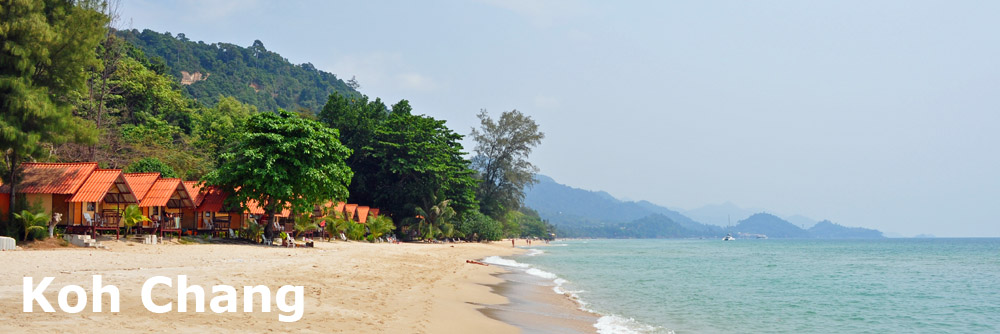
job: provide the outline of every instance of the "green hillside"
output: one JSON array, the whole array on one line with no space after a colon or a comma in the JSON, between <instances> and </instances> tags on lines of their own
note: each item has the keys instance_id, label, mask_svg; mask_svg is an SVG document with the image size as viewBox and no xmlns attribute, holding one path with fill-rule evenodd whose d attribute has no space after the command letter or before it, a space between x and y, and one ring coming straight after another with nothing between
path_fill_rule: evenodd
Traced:
<instances>
[{"instance_id":1,"label":"green hillside","mask_svg":"<svg viewBox=\"0 0 1000 334\"><path fill-rule=\"evenodd\" d=\"M231 96L242 102L256 106L260 111L273 111L279 108L292 111L304 109L315 113L322 109L329 95L335 92L345 95L355 95L359 93L351 85L333 74L318 70L310 63L294 65L277 53L267 50L259 39L247 48L228 43L206 43L187 39L184 34L159 33L148 29L141 31L135 29L117 31L118 35L141 50L155 63L165 65L167 74L176 79L185 95L194 99L207 106L214 106L222 96Z\"/></svg>"}]
</instances>

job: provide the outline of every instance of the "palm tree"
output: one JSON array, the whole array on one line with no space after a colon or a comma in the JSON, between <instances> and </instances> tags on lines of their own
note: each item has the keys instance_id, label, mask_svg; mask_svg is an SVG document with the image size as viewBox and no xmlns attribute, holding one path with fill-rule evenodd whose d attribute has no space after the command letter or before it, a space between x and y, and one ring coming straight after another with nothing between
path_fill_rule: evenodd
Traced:
<instances>
[{"instance_id":1,"label":"palm tree","mask_svg":"<svg viewBox=\"0 0 1000 334\"><path fill-rule=\"evenodd\" d=\"M387 234L392 232L396 228L391 218L385 215L379 216L375 216L371 215L367 221L371 236L376 240Z\"/></svg>"},{"instance_id":2,"label":"palm tree","mask_svg":"<svg viewBox=\"0 0 1000 334\"><path fill-rule=\"evenodd\" d=\"M335 238L337 236L341 233L345 232L349 227L348 223L351 223L345 219L343 212L326 209L326 214L321 218L326 221L325 228L331 238Z\"/></svg>"},{"instance_id":3,"label":"palm tree","mask_svg":"<svg viewBox=\"0 0 1000 334\"><path fill-rule=\"evenodd\" d=\"M49 219L48 214L42 213L34 214L27 210L23 210L20 214L14 212L14 218L19 220L23 223L25 235L23 240L27 241L30 235L36 232L45 232L45 227Z\"/></svg>"},{"instance_id":4,"label":"palm tree","mask_svg":"<svg viewBox=\"0 0 1000 334\"><path fill-rule=\"evenodd\" d=\"M346 229L346 234L349 240L360 240L364 237L365 233L365 226L359 223L348 221L345 223L349 226Z\"/></svg>"},{"instance_id":5,"label":"palm tree","mask_svg":"<svg viewBox=\"0 0 1000 334\"><path fill-rule=\"evenodd\" d=\"M247 226L244 233L246 235L243 237L247 238L253 242L259 242L261 237L263 234L263 228L255 221L251 220Z\"/></svg>"},{"instance_id":6,"label":"palm tree","mask_svg":"<svg viewBox=\"0 0 1000 334\"><path fill-rule=\"evenodd\" d=\"M431 195L431 205L424 207L418 207L415 209L420 221L418 228L420 234L422 238L429 239L438 238L441 234L441 224L447 224L455 216L456 212L450 206L450 200L446 199L438 203L434 203L438 197Z\"/></svg>"},{"instance_id":7,"label":"palm tree","mask_svg":"<svg viewBox=\"0 0 1000 334\"><path fill-rule=\"evenodd\" d=\"M141 222L151 221L149 218L143 215L141 210L138 206L133 204L128 206L123 210L121 220L125 224L126 228L126 237L130 234L132 227Z\"/></svg>"},{"instance_id":8,"label":"palm tree","mask_svg":"<svg viewBox=\"0 0 1000 334\"><path fill-rule=\"evenodd\" d=\"M295 237L298 237L304 232L317 230L319 227L317 221L313 220L310 213L305 213L297 216L294 223L293 228L295 232Z\"/></svg>"}]
</instances>

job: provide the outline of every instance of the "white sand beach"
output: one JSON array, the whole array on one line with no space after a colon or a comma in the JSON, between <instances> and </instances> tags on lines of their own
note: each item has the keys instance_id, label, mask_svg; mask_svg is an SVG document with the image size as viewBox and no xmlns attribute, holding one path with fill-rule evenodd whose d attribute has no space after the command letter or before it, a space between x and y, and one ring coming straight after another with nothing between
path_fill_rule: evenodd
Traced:
<instances>
[{"instance_id":1,"label":"white sand beach","mask_svg":"<svg viewBox=\"0 0 1000 334\"><path fill-rule=\"evenodd\" d=\"M109 250L68 248L0 252L0 332L43 333L70 332L268 332L272 331L370 333L396 332L415 333L520 333L516 327L487 317L477 310L479 304L504 304L507 299L491 292L489 285L503 282L492 275L503 271L501 267L469 264L464 261L492 255L510 255L521 251L504 242L489 244L375 244L351 242L317 242L315 248L282 248L235 244L177 244L145 245L132 242L104 241ZM143 283L152 276L175 277L187 274L189 284L198 284L210 292L213 285L226 284L241 290L244 285L267 285L273 292L283 285L300 285L304 287L304 312L300 321L287 323L278 321L278 309L263 314L257 304L253 313L243 313L241 299L238 313L213 313L206 304L206 313L194 313L194 301L188 301L188 313L152 313L142 305L140 294ZM114 285L120 290L121 312L108 313L109 303L105 297L103 313L93 313L90 304L82 313L70 314L61 311L56 302L59 288L68 284L81 285L90 295L93 275L102 275L104 285ZM22 312L23 277L33 277L35 284L48 275L55 278L45 295L56 309L56 313L43 313L36 304L34 313ZM159 287L153 297L160 304L176 300L176 289ZM584 322L566 326L586 329L588 324ZM207 293L206 300L215 295Z\"/></svg>"}]
</instances>

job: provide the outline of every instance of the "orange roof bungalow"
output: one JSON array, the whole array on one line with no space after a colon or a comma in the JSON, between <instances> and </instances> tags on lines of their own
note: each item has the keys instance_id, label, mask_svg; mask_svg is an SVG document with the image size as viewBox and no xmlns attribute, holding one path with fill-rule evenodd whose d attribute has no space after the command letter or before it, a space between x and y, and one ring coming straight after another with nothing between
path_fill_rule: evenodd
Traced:
<instances>
[{"instance_id":1,"label":"orange roof bungalow","mask_svg":"<svg viewBox=\"0 0 1000 334\"><path fill-rule=\"evenodd\" d=\"M120 212L127 206L138 202L127 183L121 170L113 169L95 169L88 178L72 197L68 199L70 214L67 224L67 233L74 233L78 230L71 227L78 226L84 226L95 227L94 231L99 230L110 230L117 231L120 221Z\"/></svg>"},{"instance_id":2,"label":"orange roof bungalow","mask_svg":"<svg viewBox=\"0 0 1000 334\"><path fill-rule=\"evenodd\" d=\"M182 214L181 210L186 207L194 207L191 195L180 179L174 178L159 178L149 188L139 202L139 206L143 211L152 221L143 223L142 229L146 229L155 228L158 223L164 226L168 226L172 229L180 229L179 224Z\"/></svg>"},{"instance_id":3,"label":"orange roof bungalow","mask_svg":"<svg viewBox=\"0 0 1000 334\"><path fill-rule=\"evenodd\" d=\"M62 214L62 223L70 220L71 216L69 200L84 183L94 170L98 167L97 163L25 163L21 165L23 169L20 185L15 189L16 194L24 194L24 198L28 206L37 205L47 214L51 217L55 213ZM9 208L10 185L2 185L0 189L2 206L3 213L7 215Z\"/></svg>"},{"instance_id":4,"label":"orange roof bungalow","mask_svg":"<svg viewBox=\"0 0 1000 334\"><path fill-rule=\"evenodd\" d=\"M228 232L229 229L236 230L244 227L246 219L241 208L234 207L225 205L225 201L228 196L224 191L216 187L211 186L207 186L200 189L196 198L195 216L198 217L192 224L195 229L201 231Z\"/></svg>"}]
</instances>

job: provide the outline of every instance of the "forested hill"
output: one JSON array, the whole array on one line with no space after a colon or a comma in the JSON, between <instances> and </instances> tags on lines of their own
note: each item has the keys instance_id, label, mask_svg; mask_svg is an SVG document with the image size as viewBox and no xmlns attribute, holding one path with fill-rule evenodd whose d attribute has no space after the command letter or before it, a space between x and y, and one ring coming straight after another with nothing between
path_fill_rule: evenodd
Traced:
<instances>
[{"instance_id":1,"label":"forested hill","mask_svg":"<svg viewBox=\"0 0 1000 334\"><path fill-rule=\"evenodd\" d=\"M279 108L291 111L305 109L314 112L320 111L331 93L336 92L346 95L354 95L358 92L350 85L333 74L318 70L310 63L294 65L277 53L266 50L262 42L256 41L250 47L243 47L228 43L217 43L207 44L201 41L190 41L182 32L173 37L169 32L160 33L146 29L141 32L135 29L117 31L118 35L143 51L154 63L161 62L167 67L168 73L181 83L182 92L207 106L214 106L221 96L232 96L242 102L257 106L261 111L273 111Z\"/></svg>"}]
</instances>

